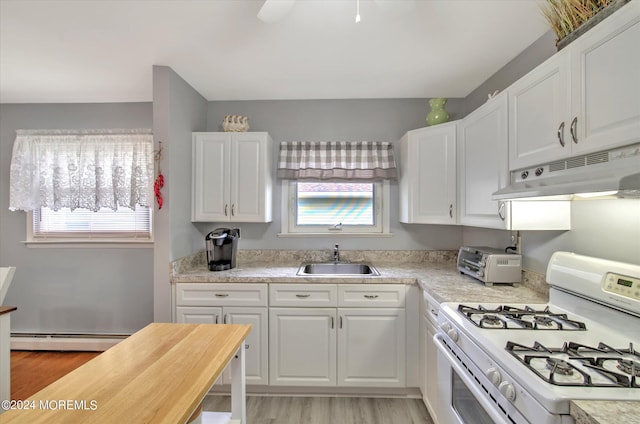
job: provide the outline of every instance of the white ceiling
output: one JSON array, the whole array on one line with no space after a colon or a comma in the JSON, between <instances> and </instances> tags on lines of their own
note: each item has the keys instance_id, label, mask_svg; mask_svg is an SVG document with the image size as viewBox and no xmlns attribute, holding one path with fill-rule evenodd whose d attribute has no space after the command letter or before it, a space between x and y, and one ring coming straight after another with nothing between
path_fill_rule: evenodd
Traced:
<instances>
[{"instance_id":1,"label":"white ceiling","mask_svg":"<svg viewBox=\"0 0 640 424\"><path fill-rule=\"evenodd\" d=\"M0 103L98 102L152 101L152 65L168 65L208 100L392 98L465 97L549 29L539 9L540 0L360 0L361 23L355 24L356 0L298 0L285 16L273 23L265 23L256 18L263 0L0 0Z\"/></svg>"}]
</instances>

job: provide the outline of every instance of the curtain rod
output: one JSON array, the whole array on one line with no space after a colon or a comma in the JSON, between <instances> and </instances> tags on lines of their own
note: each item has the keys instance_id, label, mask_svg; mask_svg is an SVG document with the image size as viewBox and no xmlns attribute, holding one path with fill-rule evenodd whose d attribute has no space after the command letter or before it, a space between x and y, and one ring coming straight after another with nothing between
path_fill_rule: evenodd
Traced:
<instances>
[{"instance_id":1,"label":"curtain rod","mask_svg":"<svg viewBox=\"0 0 640 424\"><path fill-rule=\"evenodd\" d=\"M131 129L48 129L28 130L22 129L16 130L16 135L103 135L136 134L146 134L153 135L152 129L148 128L133 128Z\"/></svg>"}]
</instances>

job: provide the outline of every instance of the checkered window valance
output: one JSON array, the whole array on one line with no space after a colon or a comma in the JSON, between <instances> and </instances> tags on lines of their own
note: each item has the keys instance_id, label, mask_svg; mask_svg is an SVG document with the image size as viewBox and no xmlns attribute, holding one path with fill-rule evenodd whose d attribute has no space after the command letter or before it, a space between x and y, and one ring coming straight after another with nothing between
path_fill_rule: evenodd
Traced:
<instances>
[{"instance_id":1,"label":"checkered window valance","mask_svg":"<svg viewBox=\"0 0 640 424\"><path fill-rule=\"evenodd\" d=\"M277 175L284 179L309 179L320 180L343 179L349 180L396 179L397 175L392 143L388 142L371 142L367 141L355 142L281 142Z\"/></svg>"}]
</instances>

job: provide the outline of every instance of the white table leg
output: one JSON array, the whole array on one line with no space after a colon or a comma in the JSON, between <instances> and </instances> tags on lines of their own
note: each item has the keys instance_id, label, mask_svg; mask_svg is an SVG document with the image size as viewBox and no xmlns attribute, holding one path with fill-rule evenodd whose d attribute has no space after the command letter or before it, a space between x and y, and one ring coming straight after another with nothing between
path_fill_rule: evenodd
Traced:
<instances>
[{"instance_id":1,"label":"white table leg","mask_svg":"<svg viewBox=\"0 0 640 424\"><path fill-rule=\"evenodd\" d=\"M9 312L4 314L0 315L0 402L6 400L10 400L11 391L10 390L10 351L10 316ZM0 406L0 414L5 411Z\"/></svg>"},{"instance_id":2,"label":"white table leg","mask_svg":"<svg viewBox=\"0 0 640 424\"><path fill-rule=\"evenodd\" d=\"M229 424L246 424L246 409L245 364L245 353L244 340L237 353L230 363L231 379L231 391L232 415Z\"/></svg>"}]
</instances>

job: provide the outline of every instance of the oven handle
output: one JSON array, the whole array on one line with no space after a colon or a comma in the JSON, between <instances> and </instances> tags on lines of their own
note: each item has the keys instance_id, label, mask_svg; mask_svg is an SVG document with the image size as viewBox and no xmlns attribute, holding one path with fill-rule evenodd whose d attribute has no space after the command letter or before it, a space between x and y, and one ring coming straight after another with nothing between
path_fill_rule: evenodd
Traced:
<instances>
[{"instance_id":1,"label":"oven handle","mask_svg":"<svg viewBox=\"0 0 640 424\"><path fill-rule=\"evenodd\" d=\"M449 365L454 368L458 375L464 382L467 387L472 393L475 399L480 403L483 408L490 416L496 424L509 424L506 417L496 412L494 408L498 408L485 397L481 391L473 382L459 363L451 355L447 350L442 341L443 337L443 333L436 333L433 338L435 343L440 351L446 358Z\"/></svg>"}]
</instances>

